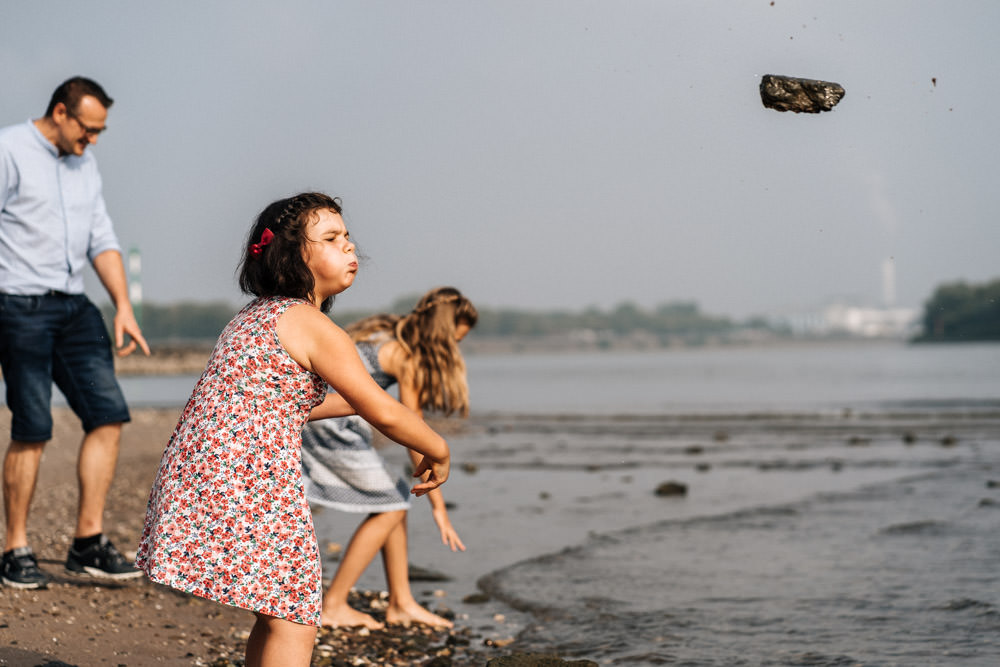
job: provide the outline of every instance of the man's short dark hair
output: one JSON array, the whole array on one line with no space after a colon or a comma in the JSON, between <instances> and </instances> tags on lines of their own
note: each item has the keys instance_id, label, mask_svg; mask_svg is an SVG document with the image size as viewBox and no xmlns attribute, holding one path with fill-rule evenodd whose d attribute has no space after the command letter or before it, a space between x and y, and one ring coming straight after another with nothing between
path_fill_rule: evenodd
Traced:
<instances>
[{"instance_id":1,"label":"man's short dark hair","mask_svg":"<svg viewBox=\"0 0 1000 667\"><path fill-rule=\"evenodd\" d=\"M76 113L81 99L86 96L91 96L95 98L107 109L113 104L113 100L98 83L85 77L77 76L65 81L54 91L45 114L46 117L51 117L57 104L63 103L69 112Z\"/></svg>"}]
</instances>

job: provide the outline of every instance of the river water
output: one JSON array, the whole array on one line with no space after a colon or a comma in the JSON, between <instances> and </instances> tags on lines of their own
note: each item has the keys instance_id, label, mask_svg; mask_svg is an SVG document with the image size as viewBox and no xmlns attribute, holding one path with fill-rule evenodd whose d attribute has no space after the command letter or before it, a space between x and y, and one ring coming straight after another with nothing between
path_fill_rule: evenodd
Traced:
<instances>
[{"instance_id":1,"label":"river water","mask_svg":"<svg viewBox=\"0 0 1000 667\"><path fill-rule=\"evenodd\" d=\"M937 413L935 417L878 416L580 420L554 427L551 421L516 421L491 437L497 452L479 454L521 481L510 490L519 496L508 508L543 543L576 528L578 541L496 569L478 581L484 590L530 616L517 638L519 648L550 649L611 664L758 665L996 665L1000 657L1000 413ZM683 482L689 489L684 498L658 498L651 491L664 480ZM484 513L476 518L516 535L518 521ZM504 455L503 444L520 446L520 452Z\"/></svg>"},{"instance_id":2,"label":"river water","mask_svg":"<svg viewBox=\"0 0 1000 667\"><path fill-rule=\"evenodd\" d=\"M879 409L922 409L939 405L968 406L1000 400L1000 344L987 344L915 346L892 342L846 342L767 346L691 348L642 352L472 355L467 360L474 412L481 414L523 412L550 414L672 414L823 411L850 408ZM163 407L184 404L197 376L122 377L123 388L131 405ZM62 400L56 391L55 403Z\"/></svg>"}]
</instances>

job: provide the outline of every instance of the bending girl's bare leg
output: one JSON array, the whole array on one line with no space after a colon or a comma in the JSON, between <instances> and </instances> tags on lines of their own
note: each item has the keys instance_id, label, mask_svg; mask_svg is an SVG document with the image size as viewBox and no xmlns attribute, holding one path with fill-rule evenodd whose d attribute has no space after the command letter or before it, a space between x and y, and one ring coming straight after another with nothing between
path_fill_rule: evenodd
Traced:
<instances>
[{"instance_id":1,"label":"bending girl's bare leg","mask_svg":"<svg viewBox=\"0 0 1000 667\"><path fill-rule=\"evenodd\" d=\"M362 626L372 629L379 629L385 626L369 615L356 610L347 603L348 595L372 560L382 547L392 530L402 522L406 514L405 510L368 515L354 533L334 576L332 583L324 595L321 616L321 624L327 627L350 626Z\"/></svg>"},{"instance_id":2,"label":"bending girl's bare leg","mask_svg":"<svg viewBox=\"0 0 1000 667\"><path fill-rule=\"evenodd\" d=\"M382 549L385 571L389 592L389 605L386 611L386 619L389 624L403 624L418 623L439 627L453 627L453 623L447 619L432 613L417 602L412 594L409 581L407 533L407 523L405 517L389 534Z\"/></svg>"},{"instance_id":3,"label":"bending girl's bare leg","mask_svg":"<svg viewBox=\"0 0 1000 667\"><path fill-rule=\"evenodd\" d=\"M245 667L309 667L317 629L313 626L300 624L290 621L258 613L256 622L247 641Z\"/></svg>"}]
</instances>

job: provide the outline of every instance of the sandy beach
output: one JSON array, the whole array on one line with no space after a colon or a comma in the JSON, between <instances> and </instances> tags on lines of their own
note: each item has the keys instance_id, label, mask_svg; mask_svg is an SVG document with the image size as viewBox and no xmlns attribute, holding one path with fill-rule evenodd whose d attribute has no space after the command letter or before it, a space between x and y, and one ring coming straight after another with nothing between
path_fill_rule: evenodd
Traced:
<instances>
[{"instance_id":1,"label":"sandy beach","mask_svg":"<svg viewBox=\"0 0 1000 667\"><path fill-rule=\"evenodd\" d=\"M71 539L77 499L75 464L81 431L75 417L67 408L54 409L54 437L45 450L29 521L29 535L43 570L52 578L47 590L22 591L6 588L0 598L0 630L4 639L0 654L0 665L71 664L141 664L188 665L225 656L235 634L249 627L250 614L178 595L145 580L116 584L79 580L64 574L62 565ZM141 531L145 502L164 445L177 419L177 410L133 410L133 420L124 430L117 475L109 495L104 530L122 551L132 556ZM0 427L9 432L9 411L0 415Z\"/></svg>"}]
</instances>

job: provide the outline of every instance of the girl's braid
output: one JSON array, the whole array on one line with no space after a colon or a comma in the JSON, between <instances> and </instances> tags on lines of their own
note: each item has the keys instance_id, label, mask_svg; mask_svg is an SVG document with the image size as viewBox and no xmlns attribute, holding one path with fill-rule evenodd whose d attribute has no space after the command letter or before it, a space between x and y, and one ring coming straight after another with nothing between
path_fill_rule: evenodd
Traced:
<instances>
[{"instance_id":1,"label":"girl's braid","mask_svg":"<svg viewBox=\"0 0 1000 667\"><path fill-rule=\"evenodd\" d=\"M417 313L423 313L438 305L454 302L458 301L460 297L457 295L445 295L437 298L417 308L412 312Z\"/></svg>"},{"instance_id":2,"label":"girl's braid","mask_svg":"<svg viewBox=\"0 0 1000 667\"><path fill-rule=\"evenodd\" d=\"M274 224L276 228L281 228L284 224L290 220L296 220L308 206L307 202L305 197L294 197L289 199L285 206L275 219Z\"/></svg>"}]
</instances>

